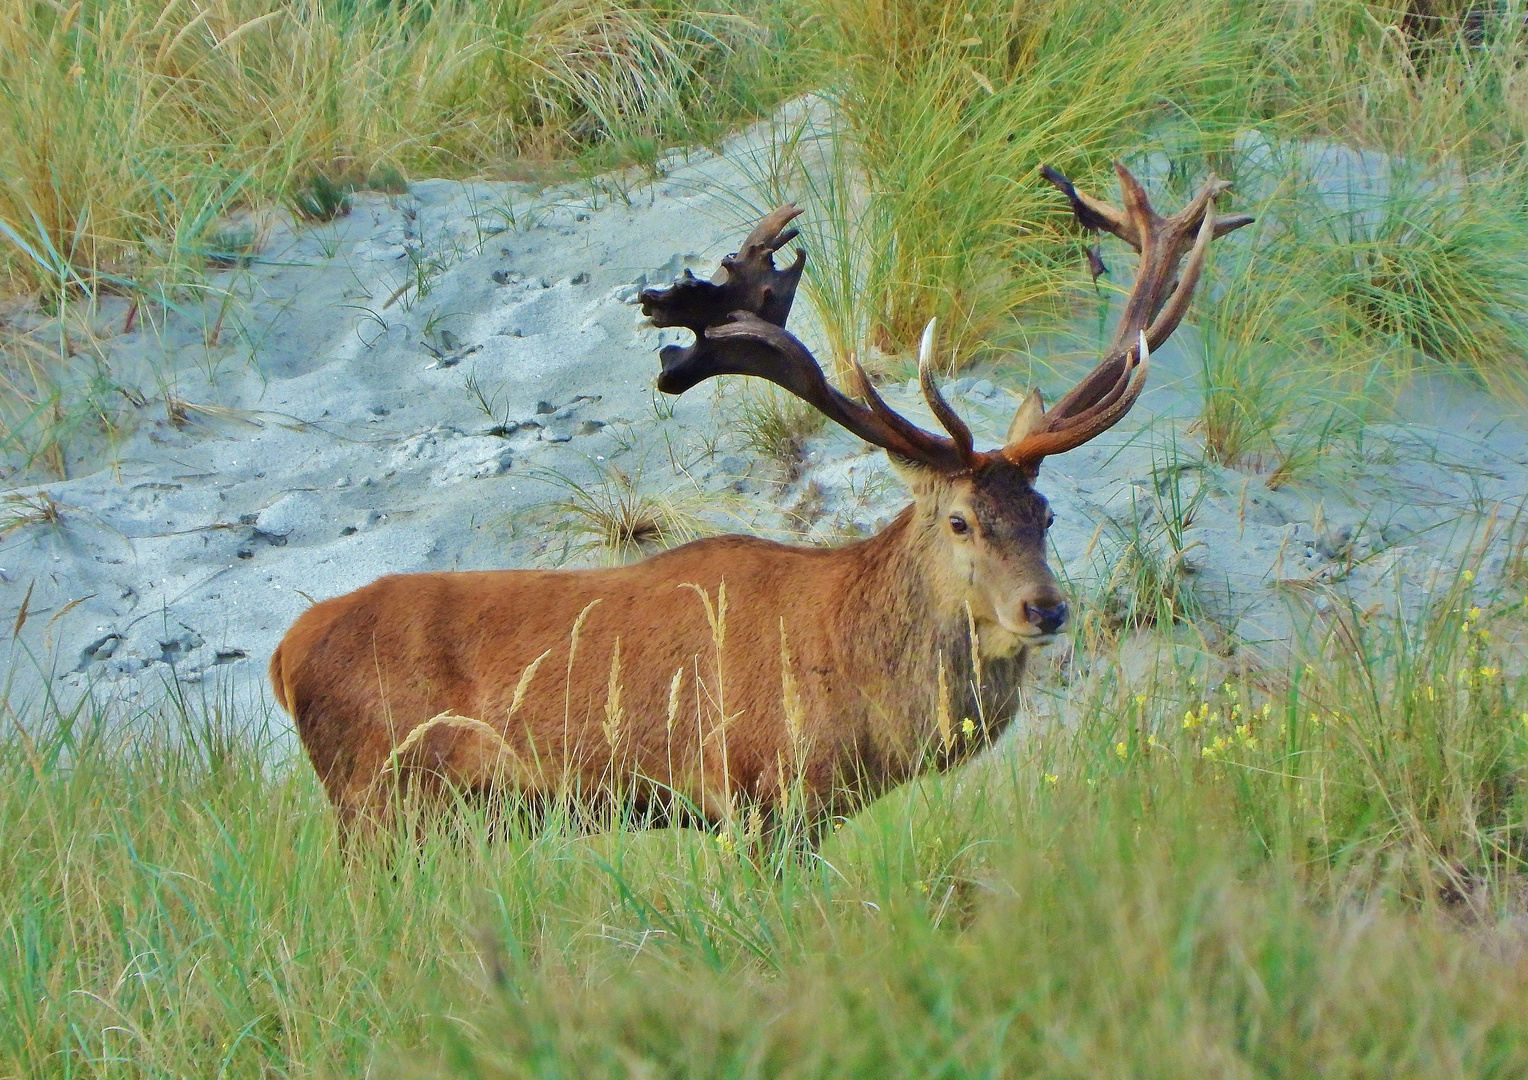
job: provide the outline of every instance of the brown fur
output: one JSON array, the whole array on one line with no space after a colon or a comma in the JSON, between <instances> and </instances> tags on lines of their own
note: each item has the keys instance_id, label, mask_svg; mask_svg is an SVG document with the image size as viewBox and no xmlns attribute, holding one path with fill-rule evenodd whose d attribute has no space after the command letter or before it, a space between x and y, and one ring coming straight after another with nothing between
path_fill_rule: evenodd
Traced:
<instances>
[{"instance_id":1,"label":"brown fur","mask_svg":"<svg viewBox=\"0 0 1528 1080\"><path fill-rule=\"evenodd\" d=\"M345 823L383 811L398 776L422 776L477 792L508 784L535 798L574 788L587 793L623 790L640 802L664 802L670 789L716 822L745 801L770 808L797 779L813 813L847 812L925 768L953 765L1002 731L1014 712L1026 651L1013 626L1027 600L1052 605L1061 599L1042 560L1047 509L1021 470L999 466L976 477L949 479L904 466L918 496L880 535L837 549L798 548L738 535L701 540L620 569L430 573L386 577L355 592L317 604L298 619L271 658L270 673L278 702L294 716L305 749ZM975 693L970 626L982 642L981 697ZM972 519L968 534L955 538L947 522L952 511ZM524 673L545 653L517 708L510 714ZM682 679L670 730L670 697L676 671ZM942 663L949 703L937 701ZM575 624L586 611L571 658Z\"/></svg>"}]
</instances>

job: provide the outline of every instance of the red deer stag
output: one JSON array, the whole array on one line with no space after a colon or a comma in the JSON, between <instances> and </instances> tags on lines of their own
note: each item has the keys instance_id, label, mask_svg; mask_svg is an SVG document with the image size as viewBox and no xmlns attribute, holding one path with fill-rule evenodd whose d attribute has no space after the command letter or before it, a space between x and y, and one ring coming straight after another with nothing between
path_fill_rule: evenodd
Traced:
<instances>
[{"instance_id":1,"label":"red deer stag","mask_svg":"<svg viewBox=\"0 0 1528 1080\"><path fill-rule=\"evenodd\" d=\"M312 607L288 631L269 664L276 699L294 716L301 740L346 829L385 813L401 779L421 790L519 791L535 804L562 792L615 794L664 821L665 810L716 824L745 804L771 812L789 790L803 793L809 814L847 813L928 767L949 768L1001 733L1013 714L1028 648L1050 641L1067 620L1067 605L1045 562L1048 504L1033 486L1042 458L1078 447L1118 422L1142 392L1149 357L1184 317L1212 239L1252 220L1215 217L1214 202L1229 185L1212 178L1184 210L1165 219L1154 212L1138 182L1121 166L1123 210L1078 193L1059 173L1046 169L1084 227L1112 232L1140 253L1138 274L1112 345L1099 365L1049 410L1033 390L1017 411L1002 449L977 452L968 427L938 393L931 373L932 325L924 337L919 376L928 404L947 434L925 432L889 408L858 369L859 402L833 388L808 350L784 327L806 256L779 270L772 256L797 233L786 226L800 211L786 204L765 217L709 283L689 275L640 297L654 324L694 330L694 344L663 348L659 389L676 395L717 374L751 375L771 380L888 454L915 497L880 534L836 549L795 547L739 535L699 540L619 569L423 573L393 576Z\"/></svg>"}]
</instances>

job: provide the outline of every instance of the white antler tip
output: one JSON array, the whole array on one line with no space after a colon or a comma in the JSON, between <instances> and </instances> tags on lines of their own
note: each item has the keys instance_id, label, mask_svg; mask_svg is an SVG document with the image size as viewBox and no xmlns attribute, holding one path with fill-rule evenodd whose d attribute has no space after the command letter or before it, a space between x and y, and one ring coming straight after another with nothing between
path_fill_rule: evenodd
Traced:
<instances>
[{"instance_id":1,"label":"white antler tip","mask_svg":"<svg viewBox=\"0 0 1528 1080\"><path fill-rule=\"evenodd\" d=\"M919 363L920 369L928 365L932 362L937 331L937 316L930 319L923 330L919 352Z\"/></svg>"},{"instance_id":2,"label":"white antler tip","mask_svg":"<svg viewBox=\"0 0 1528 1080\"><path fill-rule=\"evenodd\" d=\"M1149 348L1145 331L1143 330L1139 332L1138 351L1138 364L1143 365L1149 360Z\"/></svg>"}]
</instances>

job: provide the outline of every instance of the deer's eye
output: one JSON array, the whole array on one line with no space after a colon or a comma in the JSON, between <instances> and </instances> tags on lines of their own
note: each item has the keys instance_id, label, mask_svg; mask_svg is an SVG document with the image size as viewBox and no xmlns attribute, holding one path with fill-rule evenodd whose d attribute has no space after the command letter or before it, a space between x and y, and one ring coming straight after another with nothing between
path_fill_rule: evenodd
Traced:
<instances>
[{"instance_id":1,"label":"deer's eye","mask_svg":"<svg viewBox=\"0 0 1528 1080\"><path fill-rule=\"evenodd\" d=\"M949 523L952 530L955 534L960 535L967 533L969 529L969 525L963 515L957 514L952 514L949 518Z\"/></svg>"}]
</instances>

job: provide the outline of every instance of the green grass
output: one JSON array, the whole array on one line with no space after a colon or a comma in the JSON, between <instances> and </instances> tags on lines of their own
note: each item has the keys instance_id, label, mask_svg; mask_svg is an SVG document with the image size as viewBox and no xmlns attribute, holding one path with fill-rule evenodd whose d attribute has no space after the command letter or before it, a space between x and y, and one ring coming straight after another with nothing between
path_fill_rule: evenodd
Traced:
<instances>
[{"instance_id":1,"label":"green grass","mask_svg":"<svg viewBox=\"0 0 1528 1080\"><path fill-rule=\"evenodd\" d=\"M1464 577L1423 616L1392 627L1343 611L1304 637L1290 665L1232 672L1214 658L1160 644L1156 661L1127 681L1107 653L1067 689L1050 683L1030 729L964 769L904 787L832 830L816 856L751 859L742 835L618 829L580 837L554 821L497 835L476 809L346 858L337 850L332 815L308 766L259 719L216 700L125 718L33 712L0 745L0 995L0 1074L17 1076L1162 1075L1507 1077L1528 1068L1528 975L1518 934L1528 835L1528 685L1494 643L1522 624L1521 599L1474 609Z\"/></svg>"},{"instance_id":2,"label":"green grass","mask_svg":"<svg viewBox=\"0 0 1528 1080\"><path fill-rule=\"evenodd\" d=\"M5 0L0 3L0 298L22 297L21 319L0 318L0 447L7 465L63 476L74 446L109 443L132 418L132 388L114 368L99 301L120 294L141 305L140 326L197 308L211 295L208 273L227 265L230 213L280 204L321 229L358 186L397 191L407 177L579 175L631 164L649 165L675 141L713 139L771 106L806 74L792 48L798 26L771 0L708 3L589 0L253 0L84 2L75 6Z\"/></svg>"},{"instance_id":3,"label":"green grass","mask_svg":"<svg viewBox=\"0 0 1528 1080\"><path fill-rule=\"evenodd\" d=\"M533 475L557 495L516 512L517 520L546 532L548 539L547 551L558 566L570 561L591 558L613 564L626 563L716 530L705 514L716 507L717 497L704 492L691 481L680 481L659 492L644 484L641 472L630 473L614 465L604 465L590 481L581 483L562 473L546 470Z\"/></svg>"},{"instance_id":4,"label":"green grass","mask_svg":"<svg viewBox=\"0 0 1528 1080\"><path fill-rule=\"evenodd\" d=\"M771 385L752 379L738 378L724 395L732 404L726 418L742 448L778 465L789 481L799 476L806 441L827 427L827 418L813 407Z\"/></svg>"}]
</instances>

